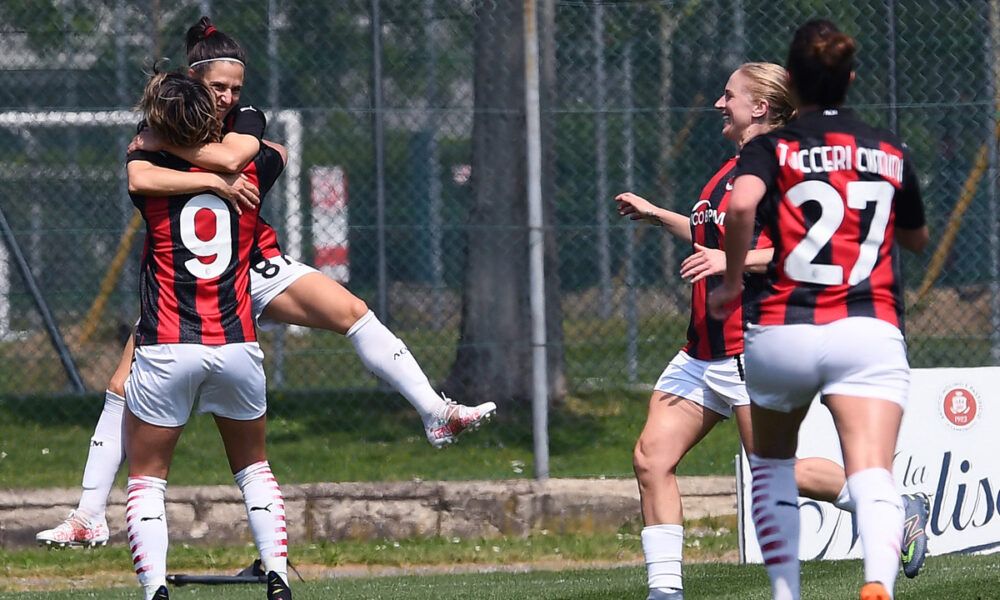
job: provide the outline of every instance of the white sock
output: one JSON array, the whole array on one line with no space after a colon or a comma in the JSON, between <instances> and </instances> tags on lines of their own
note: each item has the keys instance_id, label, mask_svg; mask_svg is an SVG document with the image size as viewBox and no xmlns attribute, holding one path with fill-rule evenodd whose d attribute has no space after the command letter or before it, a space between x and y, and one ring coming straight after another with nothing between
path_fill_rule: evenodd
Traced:
<instances>
[{"instance_id":1,"label":"white sock","mask_svg":"<svg viewBox=\"0 0 1000 600\"><path fill-rule=\"evenodd\" d=\"M763 559L769 575L774 600L798 600L800 596L800 581L798 552L800 528L797 485L795 479L795 458L785 459L762 458L750 453L749 460L752 476L752 516Z\"/></svg>"},{"instance_id":2,"label":"white sock","mask_svg":"<svg viewBox=\"0 0 1000 600\"><path fill-rule=\"evenodd\" d=\"M105 402L91 441L82 481L82 490L78 509L91 518L104 519L105 515L107 500L124 457L124 445L122 431L125 399L107 389L105 396Z\"/></svg>"},{"instance_id":3,"label":"white sock","mask_svg":"<svg viewBox=\"0 0 1000 600\"><path fill-rule=\"evenodd\" d=\"M682 574L683 526L675 524L661 524L644 527L641 533L641 540L647 571L648 586L650 590L660 590L668 593L682 590Z\"/></svg>"},{"instance_id":4,"label":"white sock","mask_svg":"<svg viewBox=\"0 0 1000 600\"><path fill-rule=\"evenodd\" d=\"M128 537L135 570L140 583L144 588L146 600L150 600L160 586L166 585L166 560L168 544L168 536L164 495L167 482L162 479L145 476L129 477L127 488L126 520Z\"/></svg>"},{"instance_id":5,"label":"white sock","mask_svg":"<svg viewBox=\"0 0 1000 600\"><path fill-rule=\"evenodd\" d=\"M848 484L845 482L844 486L833 503L839 509L852 513L856 512L857 505L850 493Z\"/></svg>"},{"instance_id":6,"label":"white sock","mask_svg":"<svg viewBox=\"0 0 1000 600\"><path fill-rule=\"evenodd\" d=\"M382 324L373 312L369 310L345 334L354 346L362 361L369 370L390 384L411 403L418 412L425 424L433 418L440 416L447 406L443 399L435 392L428 379L404 343Z\"/></svg>"},{"instance_id":7,"label":"white sock","mask_svg":"<svg viewBox=\"0 0 1000 600\"><path fill-rule=\"evenodd\" d=\"M865 582L880 581L892 595L898 570L904 518L904 508L892 475L887 469L871 468L852 474L846 481L857 504L857 519L859 534L862 545L865 576Z\"/></svg>"},{"instance_id":8,"label":"white sock","mask_svg":"<svg viewBox=\"0 0 1000 600\"><path fill-rule=\"evenodd\" d=\"M284 499L267 461L261 461L252 464L233 475L242 493L246 507L250 529L260 555L264 572L276 571L288 585L287 568L287 535Z\"/></svg>"}]
</instances>

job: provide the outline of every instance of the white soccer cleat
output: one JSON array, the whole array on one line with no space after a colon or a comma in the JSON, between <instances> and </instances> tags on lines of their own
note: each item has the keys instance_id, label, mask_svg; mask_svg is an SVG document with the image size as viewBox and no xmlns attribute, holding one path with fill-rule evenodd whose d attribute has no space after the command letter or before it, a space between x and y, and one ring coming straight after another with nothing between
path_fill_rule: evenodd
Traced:
<instances>
[{"instance_id":1,"label":"white soccer cleat","mask_svg":"<svg viewBox=\"0 0 1000 600\"><path fill-rule=\"evenodd\" d=\"M490 419L496 412L496 403L488 402L472 407L459 404L442 395L448 406L443 417L436 418L425 428L428 442L436 448L441 448L446 445L454 443L459 435L465 431L478 428L482 423Z\"/></svg>"},{"instance_id":2,"label":"white soccer cleat","mask_svg":"<svg viewBox=\"0 0 1000 600\"><path fill-rule=\"evenodd\" d=\"M109 534L106 518L93 519L72 510L67 519L54 528L43 531L36 534L36 540L40 545L55 546L62 548L69 546L87 546L92 547L107 545Z\"/></svg>"}]
</instances>

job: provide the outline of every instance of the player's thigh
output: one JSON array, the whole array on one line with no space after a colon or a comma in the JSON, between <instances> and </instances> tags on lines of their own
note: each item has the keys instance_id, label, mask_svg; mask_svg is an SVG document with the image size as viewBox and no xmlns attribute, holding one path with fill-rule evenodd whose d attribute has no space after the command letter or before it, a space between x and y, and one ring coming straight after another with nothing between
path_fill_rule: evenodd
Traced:
<instances>
[{"instance_id":1,"label":"player's thigh","mask_svg":"<svg viewBox=\"0 0 1000 600\"><path fill-rule=\"evenodd\" d=\"M721 388L720 375L716 372L714 386L708 381L713 378L708 372L716 366L716 362L695 360L681 351L671 362L660 376L650 399L647 420L636 447L636 461L659 460L675 465L685 453L706 435L715 425L729 416L734 403L745 404L745 388L741 397L738 390L726 392Z\"/></svg>"},{"instance_id":2,"label":"player's thigh","mask_svg":"<svg viewBox=\"0 0 1000 600\"><path fill-rule=\"evenodd\" d=\"M202 384L198 410L202 413L210 413L216 416L241 421L248 421L260 418L266 413L266 379L263 368L263 352L256 342L228 344L214 347L211 362L211 373Z\"/></svg>"},{"instance_id":3,"label":"player's thigh","mask_svg":"<svg viewBox=\"0 0 1000 600\"><path fill-rule=\"evenodd\" d=\"M250 268L251 293L253 313L258 325L265 328L275 325L276 321L269 318L266 312L268 306L298 280L305 276L318 271L314 268L286 255L282 255L259 261Z\"/></svg>"},{"instance_id":4,"label":"player's thigh","mask_svg":"<svg viewBox=\"0 0 1000 600\"><path fill-rule=\"evenodd\" d=\"M837 395L824 396L824 401L831 411L839 436L844 459L844 467L848 475L869 468L885 468L891 470L903 411L901 404L887 399Z\"/></svg>"},{"instance_id":5,"label":"player's thigh","mask_svg":"<svg viewBox=\"0 0 1000 600\"><path fill-rule=\"evenodd\" d=\"M369 310L366 304L337 282L319 272L313 272L298 279L270 302L263 313L266 318L292 324L313 328L327 329L343 335Z\"/></svg>"},{"instance_id":6,"label":"player's thigh","mask_svg":"<svg viewBox=\"0 0 1000 600\"><path fill-rule=\"evenodd\" d=\"M225 447L231 470L234 474L254 463L266 460L266 415L252 420L240 420L230 419L218 416L214 417Z\"/></svg>"}]
</instances>

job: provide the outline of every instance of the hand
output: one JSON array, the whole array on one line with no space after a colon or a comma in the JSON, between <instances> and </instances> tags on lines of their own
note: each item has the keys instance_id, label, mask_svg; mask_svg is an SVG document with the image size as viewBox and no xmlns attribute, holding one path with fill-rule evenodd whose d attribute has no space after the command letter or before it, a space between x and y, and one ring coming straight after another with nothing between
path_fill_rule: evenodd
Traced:
<instances>
[{"instance_id":1,"label":"hand","mask_svg":"<svg viewBox=\"0 0 1000 600\"><path fill-rule=\"evenodd\" d=\"M646 220L651 223L658 226L662 225L661 221L654 213L656 207L645 199L630 192L626 192L616 196L617 208L621 216L628 216L632 220Z\"/></svg>"},{"instance_id":2,"label":"hand","mask_svg":"<svg viewBox=\"0 0 1000 600\"><path fill-rule=\"evenodd\" d=\"M156 152L164 149L165 145L165 141L148 128L144 128L130 142L127 151L130 153L137 150L142 150L152 152Z\"/></svg>"},{"instance_id":3,"label":"hand","mask_svg":"<svg viewBox=\"0 0 1000 600\"><path fill-rule=\"evenodd\" d=\"M683 260L680 272L681 277L693 283L712 275L725 273L726 263L725 251L705 247L697 243L694 243L695 252Z\"/></svg>"},{"instance_id":4,"label":"hand","mask_svg":"<svg viewBox=\"0 0 1000 600\"><path fill-rule=\"evenodd\" d=\"M723 284L710 292L708 296L708 301L709 315L716 320L724 320L732 314L739 305L742 300L743 283L742 279L733 284L724 279Z\"/></svg>"},{"instance_id":5,"label":"hand","mask_svg":"<svg viewBox=\"0 0 1000 600\"><path fill-rule=\"evenodd\" d=\"M254 210L260 203L260 196L259 189L244 175L240 173L232 174L223 174L218 174L221 184L215 192L229 202L238 215L242 215L243 209Z\"/></svg>"}]
</instances>

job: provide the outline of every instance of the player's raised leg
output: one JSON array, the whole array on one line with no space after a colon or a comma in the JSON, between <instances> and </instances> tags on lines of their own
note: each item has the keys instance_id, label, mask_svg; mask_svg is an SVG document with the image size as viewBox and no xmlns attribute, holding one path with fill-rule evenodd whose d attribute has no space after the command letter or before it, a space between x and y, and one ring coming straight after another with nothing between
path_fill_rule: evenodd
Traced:
<instances>
[{"instance_id":1,"label":"player's raised leg","mask_svg":"<svg viewBox=\"0 0 1000 600\"><path fill-rule=\"evenodd\" d=\"M362 361L368 369L391 385L411 403L421 416L429 443L438 448L455 442L459 434L479 426L496 412L496 404L489 402L470 407L458 404L436 392L405 343L390 331L362 301L337 282L322 274L314 271L297 279L280 294L268 303L262 314L267 319L314 328L326 329L345 335L351 342Z\"/></svg>"}]
</instances>

